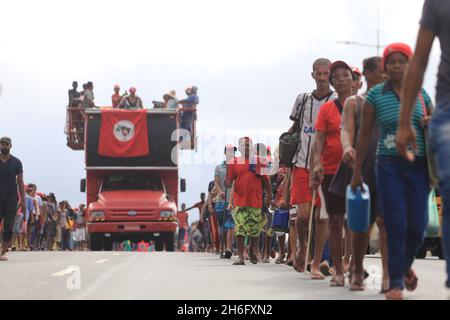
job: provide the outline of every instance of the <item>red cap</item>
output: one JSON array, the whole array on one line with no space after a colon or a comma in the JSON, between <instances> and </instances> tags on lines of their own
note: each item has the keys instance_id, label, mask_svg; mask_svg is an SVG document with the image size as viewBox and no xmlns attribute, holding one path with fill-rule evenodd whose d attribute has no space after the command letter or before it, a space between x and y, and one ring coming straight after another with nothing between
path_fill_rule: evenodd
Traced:
<instances>
[{"instance_id":1,"label":"red cap","mask_svg":"<svg viewBox=\"0 0 450 320\"><path fill-rule=\"evenodd\" d=\"M136 88L134 87L132 87L129 89L130 93L135 93L136 92Z\"/></svg>"},{"instance_id":2,"label":"red cap","mask_svg":"<svg viewBox=\"0 0 450 320\"><path fill-rule=\"evenodd\" d=\"M335 71L333 70L339 67L344 67L351 71L352 71L352 69L346 62L338 60L338 61L333 62L331 66L330 67L330 72L331 72Z\"/></svg>"},{"instance_id":3,"label":"red cap","mask_svg":"<svg viewBox=\"0 0 450 320\"><path fill-rule=\"evenodd\" d=\"M403 54L410 60L413 55L413 52L410 46L404 43L394 43L387 46L384 51L382 60L382 64L384 68L385 71L387 69L385 68L387 60L391 54L396 53L401 53Z\"/></svg>"},{"instance_id":4,"label":"red cap","mask_svg":"<svg viewBox=\"0 0 450 320\"><path fill-rule=\"evenodd\" d=\"M353 67L352 70L353 73L356 74L360 76L362 76L362 73L358 67Z\"/></svg>"},{"instance_id":5,"label":"red cap","mask_svg":"<svg viewBox=\"0 0 450 320\"><path fill-rule=\"evenodd\" d=\"M341 67L343 67L351 71L352 73L352 78L354 78L352 69L346 62L338 60L333 63L332 64L330 67L330 75L329 79L330 83L332 83L332 79L333 71L338 68Z\"/></svg>"}]
</instances>

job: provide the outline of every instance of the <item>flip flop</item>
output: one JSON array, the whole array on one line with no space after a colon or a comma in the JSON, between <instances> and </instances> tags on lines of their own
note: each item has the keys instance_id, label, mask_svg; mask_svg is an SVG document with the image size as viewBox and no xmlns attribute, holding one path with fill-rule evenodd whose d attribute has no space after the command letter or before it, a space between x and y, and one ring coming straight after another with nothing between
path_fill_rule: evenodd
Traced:
<instances>
[{"instance_id":1,"label":"flip flop","mask_svg":"<svg viewBox=\"0 0 450 320\"><path fill-rule=\"evenodd\" d=\"M233 265L245 265L245 262L242 260L235 260L237 261L233 262Z\"/></svg>"},{"instance_id":2,"label":"flip flop","mask_svg":"<svg viewBox=\"0 0 450 320\"><path fill-rule=\"evenodd\" d=\"M386 292L385 295L386 300L403 300L403 293L401 289L399 289L393 288L395 289L391 289Z\"/></svg>"},{"instance_id":3,"label":"flip flop","mask_svg":"<svg viewBox=\"0 0 450 320\"><path fill-rule=\"evenodd\" d=\"M351 284L349 290L352 291L363 291L365 290L364 283L364 275L361 276L353 275Z\"/></svg>"},{"instance_id":4,"label":"flip flop","mask_svg":"<svg viewBox=\"0 0 450 320\"><path fill-rule=\"evenodd\" d=\"M342 280L338 280L337 277L339 276L335 276L331 279L330 283L330 287L343 287L345 284L345 279L343 276Z\"/></svg>"},{"instance_id":5,"label":"flip flop","mask_svg":"<svg viewBox=\"0 0 450 320\"><path fill-rule=\"evenodd\" d=\"M295 262L294 260L293 265L294 270L300 273L304 273L305 271L305 266L300 266L295 263Z\"/></svg>"},{"instance_id":6,"label":"flip flop","mask_svg":"<svg viewBox=\"0 0 450 320\"><path fill-rule=\"evenodd\" d=\"M285 255L283 256L280 255L280 257L279 255L275 261L275 264L281 264L285 263Z\"/></svg>"},{"instance_id":7,"label":"flip flop","mask_svg":"<svg viewBox=\"0 0 450 320\"><path fill-rule=\"evenodd\" d=\"M311 272L311 280L324 280L325 278L325 277L320 271L318 272Z\"/></svg>"},{"instance_id":8,"label":"flip flop","mask_svg":"<svg viewBox=\"0 0 450 320\"><path fill-rule=\"evenodd\" d=\"M226 251L224 257L224 258L229 259L232 257L232 252L230 251Z\"/></svg>"},{"instance_id":9,"label":"flip flop","mask_svg":"<svg viewBox=\"0 0 450 320\"><path fill-rule=\"evenodd\" d=\"M413 291L417 288L418 280L418 279L413 269L410 269L409 271L409 275L407 276L405 276L405 286L408 291Z\"/></svg>"},{"instance_id":10,"label":"flip flop","mask_svg":"<svg viewBox=\"0 0 450 320\"><path fill-rule=\"evenodd\" d=\"M252 264L256 264L258 263L258 259L256 255L254 254L256 253L252 253L250 254L249 252L249 257L250 261Z\"/></svg>"},{"instance_id":11,"label":"flip flop","mask_svg":"<svg viewBox=\"0 0 450 320\"><path fill-rule=\"evenodd\" d=\"M320 272L325 276L331 276L331 274L329 270L329 266L325 265L321 265L319 268Z\"/></svg>"}]
</instances>

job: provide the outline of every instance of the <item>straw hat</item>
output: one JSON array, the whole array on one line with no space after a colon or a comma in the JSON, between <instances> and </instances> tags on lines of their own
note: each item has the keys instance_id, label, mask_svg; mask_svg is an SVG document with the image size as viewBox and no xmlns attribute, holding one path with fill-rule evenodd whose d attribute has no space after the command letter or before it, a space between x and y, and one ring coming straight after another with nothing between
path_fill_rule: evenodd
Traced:
<instances>
[{"instance_id":1,"label":"straw hat","mask_svg":"<svg viewBox=\"0 0 450 320\"><path fill-rule=\"evenodd\" d=\"M177 99L176 95L176 91L175 90L171 90L170 92L165 95L168 96L174 99Z\"/></svg>"}]
</instances>

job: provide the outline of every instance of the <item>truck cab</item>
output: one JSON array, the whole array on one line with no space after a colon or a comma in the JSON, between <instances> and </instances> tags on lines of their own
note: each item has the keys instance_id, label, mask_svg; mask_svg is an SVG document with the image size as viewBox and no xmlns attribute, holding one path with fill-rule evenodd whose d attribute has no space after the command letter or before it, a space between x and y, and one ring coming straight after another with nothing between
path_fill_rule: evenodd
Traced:
<instances>
[{"instance_id":1,"label":"truck cab","mask_svg":"<svg viewBox=\"0 0 450 320\"><path fill-rule=\"evenodd\" d=\"M174 110L114 110L110 108L85 109L84 141L86 178L81 180L81 191L87 194L87 227L90 238L90 250L112 250L114 242L121 242L127 240L134 242L154 240L157 251L174 251L174 235L177 229L178 193L185 191L185 181L178 176L178 155L179 145L178 122L178 112ZM130 156L128 151L121 151L113 156L108 156L101 152L100 144L106 140L111 147L124 141L116 140L110 129L105 136L103 123L110 120L107 116L114 114L114 123L125 123L130 116L135 116L137 111L145 118L145 132L140 132L139 137L144 137L143 141L132 142L146 144L147 153L137 156ZM138 125L130 131L137 135ZM117 130L116 124L113 130Z\"/></svg>"}]
</instances>

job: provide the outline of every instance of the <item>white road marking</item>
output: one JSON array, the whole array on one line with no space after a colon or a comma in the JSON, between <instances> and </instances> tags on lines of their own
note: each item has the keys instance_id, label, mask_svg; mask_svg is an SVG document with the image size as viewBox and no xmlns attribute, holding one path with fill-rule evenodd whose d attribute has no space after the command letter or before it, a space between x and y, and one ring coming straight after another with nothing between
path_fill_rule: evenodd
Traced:
<instances>
[{"instance_id":1,"label":"white road marking","mask_svg":"<svg viewBox=\"0 0 450 320\"><path fill-rule=\"evenodd\" d=\"M108 262L108 260L106 259L103 259L93 262L95 264L100 264Z\"/></svg>"},{"instance_id":2,"label":"white road marking","mask_svg":"<svg viewBox=\"0 0 450 320\"><path fill-rule=\"evenodd\" d=\"M54 277L62 277L66 275L72 274L73 272L77 270L75 267L72 266L58 272L52 274L51 276Z\"/></svg>"}]
</instances>

